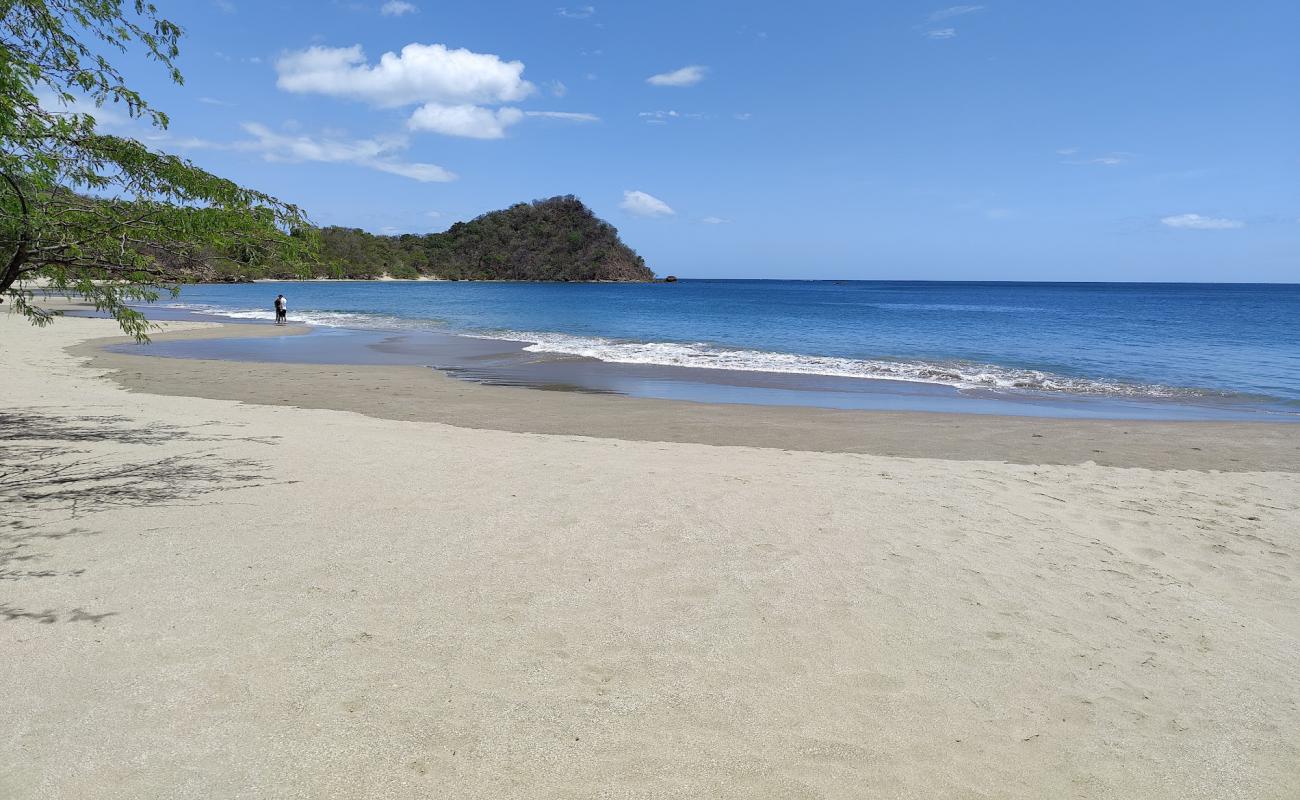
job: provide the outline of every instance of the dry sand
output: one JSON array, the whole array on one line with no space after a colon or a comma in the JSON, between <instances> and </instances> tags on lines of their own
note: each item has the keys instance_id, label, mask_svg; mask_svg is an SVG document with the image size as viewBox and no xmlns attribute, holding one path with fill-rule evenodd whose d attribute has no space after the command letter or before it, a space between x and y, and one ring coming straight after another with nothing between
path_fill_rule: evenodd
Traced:
<instances>
[{"instance_id":1,"label":"dry sand","mask_svg":"<svg viewBox=\"0 0 1300 800\"><path fill-rule=\"evenodd\" d=\"M1294 798L1300 794L1300 478L1296 471L1297 427L1062 423L894 414L859 436L838 414L698 406L471 386L423 371L298 368L168 361L169 384L137 355L89 364L64 349L113 331L105 320L65 319L42 331L0 314L0 798L862 798ZM412 384L435 391L410 421L307 406L359 406L363 396L398 391L415 406ZM661 436L783 449L651 440Z\"/></svg>"}]
</instances>

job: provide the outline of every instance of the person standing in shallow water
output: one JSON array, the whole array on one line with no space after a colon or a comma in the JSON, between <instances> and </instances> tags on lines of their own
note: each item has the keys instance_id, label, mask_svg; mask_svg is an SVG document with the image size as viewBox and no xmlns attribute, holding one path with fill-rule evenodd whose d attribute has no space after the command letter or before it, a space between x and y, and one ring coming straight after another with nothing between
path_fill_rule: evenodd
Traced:
<instances>
[{"instance_id":1,"label":"person standing in shallow water","mask_svg":"<svg viewBox=\"0 0 1300 800\"><path fill-rule=\"evenodd\" d=\"M287 300L283 294L279 294L274 302L275 314L275 321L277 325L282 324L287 324Z\"/></svg>"}]
</instances>

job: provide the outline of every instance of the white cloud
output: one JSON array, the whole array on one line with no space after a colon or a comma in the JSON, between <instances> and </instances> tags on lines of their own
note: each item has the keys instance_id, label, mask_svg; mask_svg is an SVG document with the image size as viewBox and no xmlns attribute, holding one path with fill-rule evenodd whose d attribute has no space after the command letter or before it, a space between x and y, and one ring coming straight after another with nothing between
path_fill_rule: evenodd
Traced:
<instances>
[{"instance_id":1,"label":"white cloud","mask_svg":"<svg viewBox=\"0 0 1300 800\"><path fill-rule=\"evenodd\" d=\"M456 179L456 175L438 165L397 160L394 156L407 148L407 140L402 137L385 137L369 139L315 138L303 135L290 136L278 133L259 123L243 123L242 128L255 138L226 145L194 140L188 143L190 147L206 147L260 153L265 160L280 162L300 162L347 163L409 178L422 182L448 182Z\"/></svg>"},{"instance_id":2,"label":"white cloud","mask_svg":"<svg viewBox=\"0 0 1300 800\"><path fill-rule=\"evenodd\" d=\"M707 216L701 219L701 222L711 225L717 225L729 223L731 220L715 216Z\"/></svg>"},{"instance_id":3,"label":"white cloud","mask_svg":"<svg viewBox=\"0 0 1300 800\"><path fill-rule=\"evenodd\" d=\"M426 216L432 219L438 219L442 217L443 213L435 210L426 212Z\"/></svg>"},{"instance_id":4,"label":"white cloud","mask_svg":"<svg viewBox=\"0 0 1300 800\"><path fill-rule=\"evenodd\" d=\"M586 113L549 111L525 111L512 107L504 107L495 110L472 105L444 106L430 103L421 107L413 113L407 124L411 130L435 132L446 135L483 139L499 139L505 136L507 129L526 118L542 118L578 122L599 122L599 117Z\"/></svg>"},{"instance_id":5,"label":"white cloud","mask_svg":"<svg viewBox=\"0 0 1300 800\"><path fill-rule=\"evenodd\" d=\"M625 190L620 207L629 213L638 216L651 218L674 215L675 211L663 201L647 193L637 190Z\"/></svg>"},{"instance_id":6,"label":"white cloud","mask_svg":"<svg viewBox=\"0 0 1300 800\"><path fill-rule=\"evenodd\" d=\"M560 8L556 10L559 16L574 19L585 19L594 15L596 10L592 5L570 8Z\"/></svg>"},{"instance_id":7,"label":"white cloud","mask_svg":"<svg viewBox=\"0 0 1300 800\"><path fill-rule=\"evenodd\" d=\"M1194 213L1183 214L1165 217L1161 219L1162 224L1173 228L1203 230L1217 230L1236 229L1244 227L1245 223L1241 221L1222 218L1207 217Z\"/></svg>"},{"instance_id":8,"label":"white cloud","mask_svg":"<svg viewBox=\"0 0 1300 800\"><path fill-rule=\"evenodd\" d=\"M986 6L980 5L958 5L935 11L930 14L928 19L933 22L984 10Z\"/></svg>"},{"instance_id":9,"label":"white cloud","mask_svg":"<svg viewBox=\"0 0 1300 800\"><path fill-rule=\"evenodd\" d=\"M442 167L434 164L415 162L406 162L386 160L367 160L354 162L361 166L415 180L419 182L448 182L456 180L458 176Z\"/></svg>"},{"instance_id":10,"label":"white cloud","mask_svg":"<svg viewBox=\"0 0 1300 800\"><path fill-rule=\"evenodd\" d=\"M639 112L638 116L647 122L659 123L663 123L671 119L703 119L705 115L701 113L691 112L679 112L675 110L660 110L651 112Z\"/></svg>"},{"instance_id":11,"label":"white cloud","mask_svg":"<svg viewBox=\"0 0 1300 800\"><path fill-rule=\"evenodd\" d=\"M234 105L233 103L206 96L202 96L197 99L201 103L209 105L228 107Z\"/></svg>"},{"instance_id":12,"label":"white cloud","mask_svg":"<svg viewBox=\"0 0 1300 800\"><path fill-rule=\"evenodd\" d=\"M947 28L933 29L926 32L927 38L939 40L954 38L957 34L956 28L948 27Z\"/></svg>"},{"instance_id":13,"label":"white cloud","mask_svg":"<svg viewBox=\"0 0 1300 800\"><path fill-rule=\"evenodd\" d=\"M399 54L386 51L375 65L369 64L360 45L336 48L317 46L285 54L276 63L279 88L296 93L315 93L361 100L382 107L394 107L419 103L433 103L446 106L493 104L523 100L536 88L521 77L525 66L521 61L505 61L493 54L476 53L466 49L450 49L440 44L429 45L413 43L404 46Z\"/></svg>"},{"instance_id":14,"label":"white cloud","mask_svg":"<svg viewBox=\"0 0 1300 800\"><path fill-rule=\"evenodd\" d=\"M537 87L522 78L524 63L462 49L452 50L440 44L412 44L403 47L400 53L386 52L374 65L368 62L360 45L340 48L317 46L286 54L276 64L279 87L290 92L311 93L358 99L384 108L419 104L406 123L409 130L480 139L502 139L510 127L529 117L545 118L581 122L599 121L597 116L586 113L550 111L525 111L508 104L531 95ZM559 97L568 90L559 80L548 85L552 93Z\"/></svg>"},{"instance_id":15,"label":"white cloud","mask_svg":"<svg viewBox=\"0 0 1300 800\"><path fill-rule=\"evenodd\" d=\"M432 102L417 109L408 120L407 126L413 130L430 131L447 135L484 139L503 139L507 128L523 119L524 115L518 108L506 107L495 110L472 105L443 106Z\"/></svg>"},{"instance_id":16,"label":"white cloud","mask_svg":"<svg viewBox=\"0 0 1300 800\"><path fill-rule=\"evenodd\" d=\"M386 16L401 16L410 13L414 13L419 10L414 4L400 0L389 0L381 6L380 11L381 15Z\"/></svg>"},{"instance_id":17,"label":"white cloud","mask_svg":"<svg viewBox=\"0 0 1300 800\"><path fill-rule=\"evenodd\" d=\"M572 112L544 111L528 111L524 113L527 117L552 119L576 122L597 122L601 119L596 115L588 113Z\"/></svg>"},{"instance_id":18,"label":"white cloud","mask_svg":"<svg viewBox=\"0 0 1300 800\"><path fill-rule=\"evenodd\" d=\"M691 65L670 72L653 75L646 79L647 83L657 86L666 86L679 87L692 86L702 81L707 71L707 67L696 65Z\"/></svg>"},{"instance_id":19,"label":"white cloud","mask_svg":"<svg viewBox=\"0 0 1300 800\"><path fill-rule=\"evenodd\" d=\"M214 0L214 4L221 12L228 14L232 14L236 12L236 6L228 0Z\"/></svg>"},{"instance_id":20,"label":"white cloud","mask_svg":"<svg viewBox=\"0 0 1300 800\"><path fill-rule=\"evenodd\" d=\"M1066 148L1060 148L1055 151L1057 155L1066 156L1070 156L1078 153L1078 148L1072 147Z\"/></svg>"},{"instance_id":21,"label":"white cloud","mask_svg":"<svg viewBox=\"0 0 1300 800\"><path fill-rule=\"evenodd\" d=\"M478 107L478 105L441 105L429 103L416 109L407 122L408 129L431 131L454 137L465 137L473 139L499 139L505 137L507 128L529 116L540 120L561 120L569 122L598 122L602 119L594 114L563 111L523 111L510 107L494 109Z\"/></svg>"},{"instance_id":22,"label":"white cloud","mask_svg":"<svg viewBox=\"0 0 1300 800\"><path fill-rule=\"evenodd\" d=\"M547 87L553 96L560 98L564 97L566 95L568 90L566 85L562 81L554 80L547 84Z\"/></svg>"},{"instance_id":23,"label":"white cloud","mask_svg":"<svg viewBox=\"0 0 1300 800\"><path fill-rule=\"evenodd\" d=\"M733 115L734 119L741 121L748 121L753 117L752 113L746 112L738 113Z\"/></svg>"}]
</instances>

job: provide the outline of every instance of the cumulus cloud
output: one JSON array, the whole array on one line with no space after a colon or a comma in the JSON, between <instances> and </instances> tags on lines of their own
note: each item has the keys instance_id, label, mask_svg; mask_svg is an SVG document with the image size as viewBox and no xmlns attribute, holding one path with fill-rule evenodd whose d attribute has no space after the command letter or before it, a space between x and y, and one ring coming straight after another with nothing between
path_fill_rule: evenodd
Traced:
<instances>
[{"instance_id":1,"label":"cumulus cloud","mask_svg":"<svg viewBox=\"0 0 1300 800\"><path fill-rule=\"evenodd\" d=\"M434 132L448 135L484 139L498 139L504 137L506 129L523 119L524 115L519 109L511 107L492 109L471 105L446 106L430 103L417 109L408 120L408 127L413 130Z\"/></svg>"},{"instance_id":2,"label":"cumulus cloud","mask_svg":"<svg viewBox=\"0 0 1300 800\"><path fill-rule=\"evenodd\" d=\"M647 193L637 190L625 190L620 207L629 213L638 216L650 218L675 215L675 211L663 201Z\"/></svg>"},{"instance_id":3,"label":"cumulus cloud","mask_svg":"<svg viewBox=\"0 0 1300 800\"><path fill-rule=\"evenodd\" d=\"M417 7L411 3L403 0L389 0L381 6L380 11L381 15L386 16L395 16L399 17L409 13L413 13L418 11Z\"/></svg>"},{"instance_id":4,"label":"cumulus cloud","mask_svg":"<svg viewBox=\"0 0 1300 800\"><path fill-rule=\"evenodd\" d=\"M285 54L276 63L279 89L297 93L314 93L360 100L382 107L395 107L419 103L434 103L447 106L493 104L519 101L530 95L536 87L522 78L524 64L519 61L504 61L496 55L472 52L466 49L450 49L440 44L429 45L413 43L403 47L400 53L385 52L376 64L369 64L360 45L336 48L317 46Z\"/></svg>"},{"instance_id":5,"label":"cumulus cloud","mask_svg":"<svg viewBox=\"0 0 1300 800\"><path fill-rule=\"evenodd\" d=\"M653 75L646 79L647 83L656 86L685 87L694 85L702 81L707 71L707 67L696 65L691 65L669 72Z\"/></svg>"},{"instance_id":6,"label":"cumulus cloud","mask_svg":"<svg viewBox=\"0 0 1300 800\"><path fill-rule=\"evenodd\" d=\"M512 107L493 109L470 105L446 106L427 104L414 111L407 124L411 130L433 132L447 135L483 139L499 139L504 137L508 128L527 118L542 118L576 122L592 122L600 120L597 116L585 113L549 111L525 111Z\"/></svg>"},{"instance_id":7,"label":"cumulus cloud","mask_svg":"<svg viewBox=\"0 0 1300 800\"><path fill-rule=\"evenodd\" d=\"M314 93L360 100L383 108L418 105L406 123L409 130L480 139L501 139L509 128L529 116L584 122L597 120L594 115L574 112L524 111L509 104L531 96L537 87L523 78L524 64L519 61L504 61L497 55L472 52L466 49L450 49L440 44L412 44L403 47L400 53L386 52L375 64L368 61L360 45L336 48L317 46L285 54L276 64L279 88L295 93ZM551 92L559 97L567 90L559 81L551 83Z\"/></svg>"},{"instance_id":8,"label":"cumulus cloud","mask_svg":"<svg viewBox=\"0 0 1300 800\"><path fill-rule=\"evenodd\" d=\"M1207 217L1193 212L1161 218L1161 223L1169 227L1180 229L1213 230L1237 229L1246 226L1243 221L1221 218Z\"/></svg>"},{"instance_id":9,"label":"cumulus cloud","mask_svg":"<svg viewBox=\"0 0 1300 800\"><path fill-rule=\"evenodd\" d=\"M252 139L226 144L196 139L183 140L175 143L178 147L230 150L258 153L266 160L276 162L315 162L351 164L424 182L447 182L457 179L455 174L435 164L402 161L394 156L408 148L408 143L404 137L385 137L351 140L340 137L314 137L279 133L260 123L249 122L241 125L245 132L251 135Z\"/></svg>"}]
</instances>

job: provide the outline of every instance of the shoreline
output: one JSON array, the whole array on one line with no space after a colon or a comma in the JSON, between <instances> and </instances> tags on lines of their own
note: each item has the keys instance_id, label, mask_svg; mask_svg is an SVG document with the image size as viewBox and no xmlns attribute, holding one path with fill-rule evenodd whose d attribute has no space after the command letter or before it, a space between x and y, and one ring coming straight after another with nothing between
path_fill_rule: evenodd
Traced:
<instances>
[{"instance_id":1,"label":"shoreline","mask_svg":"<svg viewBox=\"0 0 1300 800\"><path fill-rule=\"evenodd\" d=\"M162 357L104 349L130 341L124 336L80 343L71 350L128 390L163 395L204 397L256 404L351 411L382 419L446 423L457 427L641 441L760 447L786 450L1031 464L1097 464L1105 466L1235 471L1276 470L1300 473L1300 429L1294 423L1261 421L1178 421L1047 418L919 411L865 411L810 407L713 403L595 394L557 387L560 391L483 384L457 379L430 367L235 361ZM159 335L159 341L300 335L311 330L304 325L267 331L267 326L222 322L201 330Z\"/></svg>"},{"instance_id":2,"label":"shoreline","mask_svg":"<svg viewBox=\"0 0 1300 800\"><path fill-rule=\"evenodd\" d=\"M171 357L292 363L412 364L431 365L467 379L500 385L570 385L575 388L640 397L757 405L790 405L877 411L913 411L1084 419L1300 422L1300 396L1228 369L1220 379L1203 373L1198 380L1176 380L1155 371L1124 370L1122 358L1109 371L1099 366L1074 372L1048 362L946 357L923 354L897 358L823 356L779 349L683 341L650 334L644 339L607 338L593 333L559 333L521 323L478 329L453 314L449 320L411 318L344 311L356 304L320 305L320 296L308 295L316 303L297 317L330 337L317 347L317 339L271 350L255 344L238 347L165 343L156 350ZM193 312L201 320L247 322L261 312L237 299L246 293L178 306L177 320ZM496 353L465 342L497 342ZM378 309L390 301L381 299L371 303ZM329 355L341 346L347 355Z\"/></svg>"}]
</instances>

